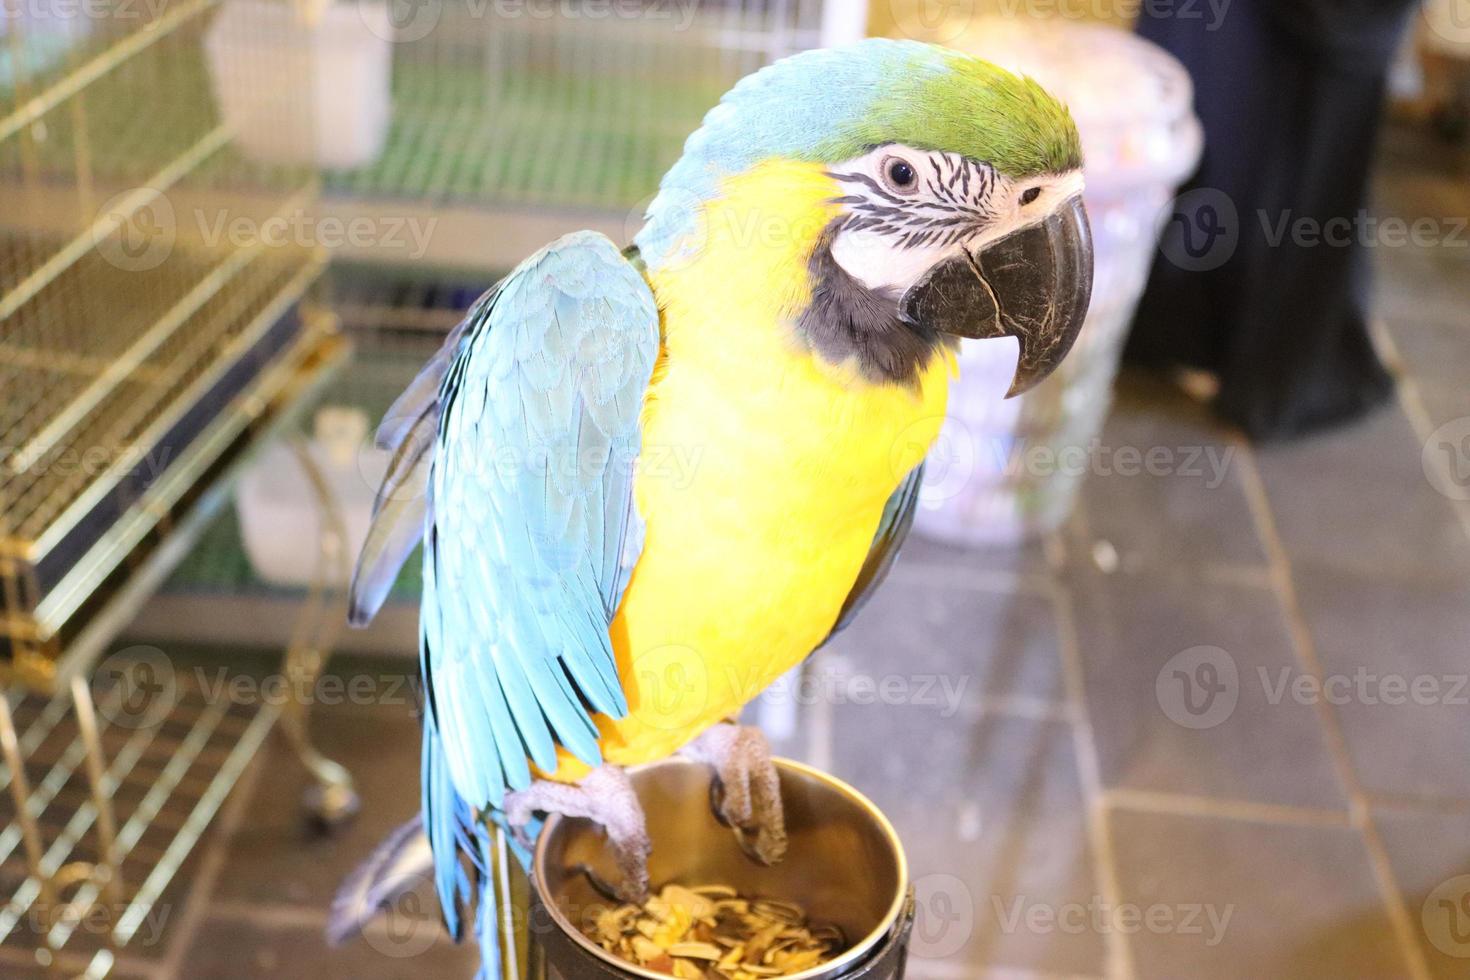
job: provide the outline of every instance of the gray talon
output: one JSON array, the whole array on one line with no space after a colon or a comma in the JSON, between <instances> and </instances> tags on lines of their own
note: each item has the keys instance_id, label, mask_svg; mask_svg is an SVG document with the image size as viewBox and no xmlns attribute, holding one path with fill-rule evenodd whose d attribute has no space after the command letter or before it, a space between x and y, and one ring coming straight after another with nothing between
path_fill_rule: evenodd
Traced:
<instances>
[{"instance_id":1,"label":"gray talon","mask_svg":"<svg viewBox=\"0 0 1470 980\"><path fill-rule=\"evenodd\" d=\"M711 799L717 815L740 834L742 847L758 861L767 865L778 863L785 855L787 842L778 771L773 763L768 741L758 728L723 723L711 727L680 751L685 757L713 766L715 777Z\"/></svg>"},{"instance_id":2,"label":"gray talon","mask_svg":"<svg viewBox=\"0 0 1470 980\"><path fill-rule=\"evenodd\" d=\"M540 779L524 790L507 793L503 809L507 823L515 833L523 837L523 829L535 812L545 812L590 819L602 825L607 833L622 879L615 887L618 897L626 901L641 903L649 894L648 860L651 849L643 810L626 773L619 767L608 764L595 769L575 785Z\"/></svg>"}]
</instances>

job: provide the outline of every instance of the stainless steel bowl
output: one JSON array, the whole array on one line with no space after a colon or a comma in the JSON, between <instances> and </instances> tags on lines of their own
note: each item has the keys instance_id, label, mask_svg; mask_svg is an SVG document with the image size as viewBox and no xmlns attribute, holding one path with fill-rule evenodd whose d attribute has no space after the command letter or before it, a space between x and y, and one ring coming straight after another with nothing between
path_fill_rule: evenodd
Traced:
<instances>
[{"instance_id":1,"label":"stainless steel bowl","mask_svg":"<svg viewBox=\"0 0 1470 980\"><path fill-rule=\"evenodd\" d=\"M653 847L649 871L655 889L667 883L729 885L745 895L782 899L798 903L815 921L837 924L853 945L836 960L792 976L790 980L875 980L901 976L912 915L906 859L899 839L884 814L852 787L805 765L778 758L789 840L788 856L776 867L763 867L746 856L732 830L718 822L711 808L709 767L676 758L632 770L632 782L646 813ZM633 977L668 980L668 975L644 970L609 955L585 937L582 929L612 903L593 886L587 870L603 881L618 881L616 867L599 826L587 820L552 816L540 834L533 862L535 936L549 964L548 976L568 979Z\"/></svg>"}]
</instances>

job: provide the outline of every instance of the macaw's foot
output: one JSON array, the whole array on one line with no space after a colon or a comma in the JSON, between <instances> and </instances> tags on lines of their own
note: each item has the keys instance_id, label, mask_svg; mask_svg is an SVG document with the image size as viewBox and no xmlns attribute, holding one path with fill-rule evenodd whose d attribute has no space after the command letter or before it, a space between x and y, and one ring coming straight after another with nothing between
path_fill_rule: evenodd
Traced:
<instances>
[{"instance_id":1,"label":"macaw's foot","mask_svg":"<svg viewBox=\"0 0 1470 980\"><path fill-rule=\"evenodd\" d=\"M778 862L785 856L787 841L778 770L773 763L769 743L758 728L722 723L712 727L684 747L680 754L712 766L716 775L711 794L715 811L722 821L736 829L746 853L763 864L770 865Z\"/></svg>"},{"instance_id":2,"label":"macaw's foot","mask_svg":"<svg viewBox=\"0 0 1470 980\"><path fill-rule=\"evenodd\" d=\"M651 849L644 812L627 775L621 767L607 764L594 770L575 785L540 779L524 790L507 793L504 802L505 819L514 831L524 827L537 811L591 819L604 827L612 846L622 879L612 890L620 900L641 903L649 893L648 859Z\"/></svg>"}]
</instances>

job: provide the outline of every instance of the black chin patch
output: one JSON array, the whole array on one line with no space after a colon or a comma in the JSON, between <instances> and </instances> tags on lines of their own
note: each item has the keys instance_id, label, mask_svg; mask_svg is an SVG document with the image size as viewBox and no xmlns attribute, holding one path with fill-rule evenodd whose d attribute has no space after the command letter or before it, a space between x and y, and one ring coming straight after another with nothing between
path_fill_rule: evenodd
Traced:
<instances>
[{"instance_id":1,"label":"black chin patch","mask_svg":"<svg viewBox=\"0 0 1470 980\"><path fill-rule=\"evenodd\" d=\"M901 320L899 314L899 293L891 289L869 289L841 268L831 253L831 244L843 220L837 218L823 233L808 263L813 292L811 302L798 318L797 329L816 355L833 364L854 363L864 380L918 387L921 372L937 352L952 341L936 331Z\"/></svg>"}]
</instances>

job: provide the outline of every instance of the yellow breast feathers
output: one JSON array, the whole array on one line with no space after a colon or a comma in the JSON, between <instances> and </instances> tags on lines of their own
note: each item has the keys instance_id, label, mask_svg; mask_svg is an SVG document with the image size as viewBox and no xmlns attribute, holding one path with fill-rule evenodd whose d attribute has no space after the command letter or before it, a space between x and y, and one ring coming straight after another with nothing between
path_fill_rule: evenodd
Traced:
<instances>
[{"instance_id":1,"label":"yellow breast feathers","mask_svg":"<svg viewBox=\"0 0 1470 980\"><path fill-rule=\"evenodd\" d=\"M837 208L830 202L841 193L820 166L778 161L725 181L722 196L704 209L689 260L653 271L650 281L663 314L664 350L644 407L643 449L634 491L647 528L644 548L611 631L631 714L622 721L599 718L605 759L624 766L665 757L709 725L731 715L814 649L828 634L869 550L884 505L899 483L920 461L940 429L953 357L941 351L921 373L918 386L870 383L850 364L830 365L807 349L793 323L811 299L808 258ZM586 770L565 754L556 778L578 779Z\"/></svg>"}]
</instances>

